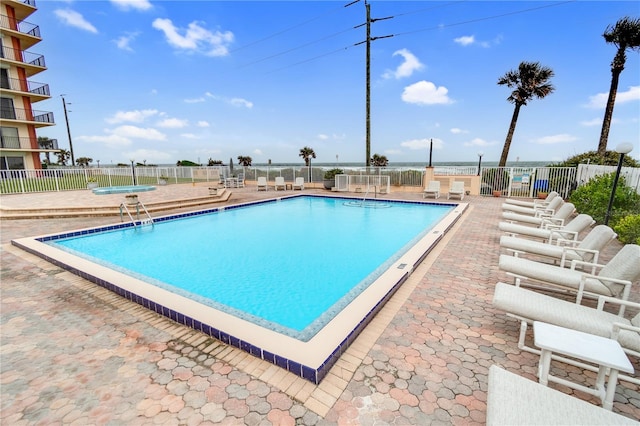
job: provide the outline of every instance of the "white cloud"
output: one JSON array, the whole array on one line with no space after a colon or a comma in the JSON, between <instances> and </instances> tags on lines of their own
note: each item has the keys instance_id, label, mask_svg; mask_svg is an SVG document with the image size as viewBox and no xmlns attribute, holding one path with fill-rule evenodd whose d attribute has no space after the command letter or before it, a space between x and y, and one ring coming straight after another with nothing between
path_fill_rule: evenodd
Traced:
<instances>
[{"instance_id":1,"label":"white cloud","mask_svg":"<svg viewBox=\"0 0 640 426\"><path fill-rule=\"evenodd\" d=\"M414 72L423 69L424 65L420 62L416 56L412 54L408 49L402 49L394 52L392 56L400 55L404 58L404 62L397 67L395 71L386 71L383 75L384 78L394 78L398 79L411 76Z\"/></svg>"},{"instance_id":2,"label":"white cloud","mask_svg":"<svg viewBox=\"0 0 640 426\"><path fill-rule=\"evenodd\" d=\"M139 33L130 33L125 35L121 36L115 40L114 41L119 49L120 49L128 51L133 51L133 50L130 45L131 42L136 38Z\"/></svg>"},{"instance_id":3,"label":"white cloud","mask_svg":"<svg viewBox=\"0 0 640 426\"><path fill-rule=\"evenodd\" d=\"M451 131L450 132L454 134L463 134L470 133L466 130L465 130L457 128L453 128L449 130Z\"/></svg>"},{"instance_id":4,"label":"white cloud","mask_svg":"<svg viewBox=\"0 0 640 426\"><path fill-rule=\"evenodd\" d=\"M101 136L79 136L74 138L75 140L90 143L98 143L103 144L108 147L119 147L128 146L132 144L131 140L125 137L119 135L111 134L113 135Z\"/></svg>"},{"instance_id":5,"label":"white cloud","mask_svg":"<svg viewBox=\"0 0 640 426\"><path fill-rule=\"evenodd\" d=\"M201 120L203 121L197 121L197 126L203 128L210 127L210 124L206 121Z\"/></svg>"},{"instance_id":6,"label":"white cloud","mask_svg":"<svg viewBox=\"0 0 640 426\"><path fill-rule=\"evenodd\" d=\"M200 138L196 135L192 133L184 133L179 136L186 139L198 139Z\"/></svg>"},{"instance_id":7,"label":"white cloud","mask_svg":"<svg viewBox=\"0 0 640 426\"><path fill-rule=\"evenodd\" d=\"M127 138L141 139L150 140L166 140L166 135L153 128L143 128L135 126L127 125L123 125L125 126L120 126L112 130L108 130L109 133L119 136Z\"/></svg>"},{"instance_id":8,"label":"white cloud","mask_svg":"<svg viewBox=\"0 0 640 426\"><path fill-rule=\"evenodd\" d=\"M188 124L188 120L184 119L171 118L167 118L158 122L157 125L158 127L167 128L182 128L187 126Z\"/></svg>"},{"instance_id":9,"label":"white cloud","mask_svg":"<svg viewBox=\"0 0 640 426\"><path fill-rule=\"evenodd\" d=\"M583 126L590 127L602 125L603 119L601 118L594 118L594 119L586 121L582 121L579 123Z\"/></svg>"},{"instance_id":10,"label":"white cloud","mask_svg":"<svg viewBox=\"0 0 640 426\"><path fill-rule=\"evenodd\" d=\"M113 5L117 8L121 10L127 11L133 9L143 11L151 9L152 7L151 3L147 0L110 0Z\"/></svg>"},{"instance_id":11,"label":"white cloud","mask_svg":"<svg viewBox=\"0 0 640 426\"><path fill-rule=\"evenodd\" d=\"M122 111L115 112L117 113L114 116L105 120L105 121L109 123L114 124L125 122L130 122L139 123L143 122L147 118L159 114L158 110L152 109L148 109L144 110Z\"/></svg>"},{"instance_id":12,"label":"white cloud","mask_svg":"<svg viewBox=\"0 0 640 426\"><path fill-rule=\"evenodd\" d=\"M471 44L475 43L475 36L463 36L454 39L454 42L463 46L471 45Z\"/></svg>"},{"instance_id":13,"label":"white cloud","mask_svg":"<svg viewBox=\"0 0 640 426\"><path fill-rule=\"evenodd\" d=\"M405 148L413 150L419 150L426 149L430 148L432 141L433 143L433 149L442 149L445 143L441 139L435 138L424 138L422 139L414 139L401 142L400 145Z\"/></svg>"},{"instance_id":14,"label":"white cloud","mask_svg":"<svg viewBox=\"0 0 640 426\"><path fill-rule=\"evenodd\" d=\"M533 140L534 143L544 145L554 144L567 143L575 141L579 138L566 134L559 134L557 135L547 136Z\"/></svg>"},{"instance_id":15,"label":"white cloud","mask_svg":"<svg viewBox=\"0 0 640 426\"><path fill-rule=\"evenodd\" d=\"M329 136L325 134L319 134L317 137L318 139L323 140L328 140L329 138Z\"/></svg>"},{"instance_id":16,"label":"white cloud","mask_svg":"<svg viewBox=\"0 0 640 426\"><path fill-rule=\"evenodd\" d=\"M133 159L137 162L141 162L145 161L148 163L168 163L172 161L172 154L164 151L151 150L147 149L140 149L124 153L123 154L124 158Z\"/></svg>"},{"instance_id":17,"label":"white cloud","mask_svg":"<svg viewBox=\"0 0 640 426\"><path fill-rule=\"evenodd\" d=\"M252 152L252 154L256 155L261 156L263 155L263 151L259 149L254 149Z\"/></svg>"},{"instance_id":18,"label":"white cloud","mask_svg":"<svg viewBox=\"0 0 640 426\"><path fill-rule=\"evenodd\" d=\"M205 99L201 97L200 98L196 98L186 99L183 101L186 103L200 103L205 102Z\"/></svg>"},{"instance_id":19,"label":"white cloud","mask_svg":"<svg viewBox=\"0 0 640 426\"><path fill-rule=\"evenodd\" d=\"M618 104L634 101L640 100L640 86L630 86L627 91L618 91L616 95L616 99L615 103ZM591 108L597 109L601 109L605 108L608 98L609 92L605 93L599 93L593 96L589 97L589 101L586 107Z\"/></svg>"},{"instance_id":20,"label":"white cloud","mask_svg":"<svg viewBox=\"0 0 640 426\"><path fill-rule=\"evenodd\" d=\"M228 101L231 105L238 107L245 107L250 109L253 107L253 103L244 99L240 98L233 98Z\"/></svg>"},{"instance_id":21,"label":"white cloud","mask_svg":"<svg viewBox=\"0 0 640 426\"><path fill-rule=\"evenodd\" d=\"M408 103L425 105L442 104L449 104L454 102L447 96L448 90L444 87L436 87L434 83L423 80L408 86L404 90L402 94L402 100Z\"/></svg>"},{"instance_id":22,"label":"white cloud","mask_svg":"<svg viewBox=\"0 0 640 426\"><path fill-rule=\"evenodd\" d=\"M489 146L496 145L497 142L489 142L484 140L484 139L479 138L475 138L471 140L471 141L463 143L463 146L470 147L484 147Z\"/></svg>"},{"instance_id":23,"label":"white cloud","mask_svg":"<svg viewBox=\"0 0 640 426\"><path fill-rule=\"evenodd\" d=\"M53 12L63 23L69 26L77 28L93 33L98 33L98 30L79 13L70 9L58 9Z\"/></svg>"},{"instance_id":24,"label":"white cloud","mask_svg":"<svg viewBox=\"0 0 640 426\"><path fill-rule=\"evenodd\" d=\"M229 31L223 32L218 31L212 32L200 26L198 22L193 22L189 24L187 29L182 29L175 27L170 19L158 18L152 22L152 27L163 32L169 44L176 48L194 52L202 53L208 56L224 56L228 55L228 46L234 39L233 33Z\"/></svg>"}]
</instances>

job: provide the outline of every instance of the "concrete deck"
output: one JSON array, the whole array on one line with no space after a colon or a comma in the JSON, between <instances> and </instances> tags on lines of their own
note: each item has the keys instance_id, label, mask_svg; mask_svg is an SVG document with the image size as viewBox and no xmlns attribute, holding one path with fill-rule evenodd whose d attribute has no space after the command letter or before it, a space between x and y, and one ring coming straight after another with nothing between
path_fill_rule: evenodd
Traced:
<instances>
[{"instance_id":1,"label":"concrete deck","mask_svg":"<svg viewBox=\"0 0 640 426\"><path fill-rule=\"evenodd\" d=\"M11 239L118 222L114 217L2 220L1 248L0 385L2 424L291 424L317 425L370 424L485 424L487 373L492 363L535 381L538 357L517 349L519 324L491 306L494 283L509 278L497 268L501 198L470 196L463 200L471 205L463 217L372 322L318 387L278 368L175 323L9 245ZM106 200L87 191L2 196L1 207L92 205ZM638 387L623 381L617 387L613 411L640 420L640 395ZM141 201L195 197L208 193L205 186L173 185L139 194ZM585 383L593 381L596 374L553 361L552 373ZM229 204L284 194L247 188L233 189ZM597 398L554 384L561 391L597 405ZM391 193L388 198L423 199L420 192ZM614 241L602 255L606 262L622 245ZM640 301L640 293L636 284L631 299ZM637 358L631 360L636 369L640 368ZM310 192L327 193L322 190L304 190Z\"/></svg>"}]
</instances>

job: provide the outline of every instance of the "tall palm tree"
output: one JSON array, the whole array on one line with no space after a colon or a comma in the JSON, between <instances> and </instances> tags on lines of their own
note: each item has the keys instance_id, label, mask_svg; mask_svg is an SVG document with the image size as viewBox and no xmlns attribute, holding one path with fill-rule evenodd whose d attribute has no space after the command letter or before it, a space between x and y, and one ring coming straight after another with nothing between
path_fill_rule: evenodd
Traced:
<instances>
[{"instance_id":1,"label":"tall palm tree","mask_svg":"<svg viewBox=\"0 0 640 426\"><path fill-rule=\"evenodd\" d=\"M380 155L376 153L377 154L374 154L370 161L372 166L375 167L386 167L388 164L388 160L386 156L382 155Z\"/></svg>"},{"instance_id":2,"label":"tall palm tree","mask_svg":"<svg viewBox=\"0 0 640 426\"><path fill-rule=\"evenodd\" d=\"M510 147L521 107L527 104L528 101L534 98L543 98L555 90L552 84L549 83L550 78L555 75L552 69L541 65L537 62L528 62L524 61L519 64L518 69L509 71L498 80L497 85L505 85L510 88L515 88L507 99L510 102L515 104L514 110L499 163L499 167L505 167Z\"/></svg>"},{"instance_id":3,"label":"tall palm tree","mask_svg":"<svg viewBox=\"0 0 640 426\"><path fill-rule=\"evenodd\" d=\"M600 156L604 157L607 148L608 138L620 75L624 68L626 60L626 49L637 50L640 48L640 19L636 18L624 17L617 21L614 26L608 26L603 35L606 42L613 44L618 48L611 64L611 71L612 75L609 93L604 115L600 138L597 151Z\"/></svg>"},{"instance_id":4,"label":"tall palm tree","mask_svg":"<svg viewBox=\"0 0 640 426\"><path fill-rule=\"evenodd\" d=\"M47 137L39 136L38 139L38 143L40 148L50 150L48 149L53 149L54 144L54 140L51 139ZM45 154L46 162L47 165L51 164L50 157L50 152L46 150Z\"/></svg>"},{"instance_id":5,"label":"tall palm tree","mask_svg":"<svg viewBox=\"0 0 640 426\"><path fill-rule=\"evenodd\" d=\"M249 156L237 156L238 164L239 164L243 166L251 166L252 164L252 158Z\"/></svg>"},{"instance_id":6,"label":"tall palm tree","mask_svg":"<svg viewBox=\"0 0 640 426\"><path fill-rule=\"evenodd\" d=\"M310 158L316 159L316 155L313 149L307 146L306 146L301 149L300 148L299 156L303 158L307 167L310 165Z\"/></svg>"}]
</instances>

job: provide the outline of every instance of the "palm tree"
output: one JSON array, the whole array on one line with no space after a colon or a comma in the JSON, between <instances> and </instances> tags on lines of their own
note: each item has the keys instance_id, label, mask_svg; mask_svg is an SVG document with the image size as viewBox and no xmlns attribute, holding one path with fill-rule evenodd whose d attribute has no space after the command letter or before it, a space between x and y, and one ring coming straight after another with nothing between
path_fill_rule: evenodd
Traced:
<instances>
[{"instance_id":1,"label":"palm tree","mask_svg":"<svg viewBox=\"0 0 640 426\"><path fill-rule=\"evenodd\" d=\"M370 161L371 161L371 165L374 167L386 167L388 164L388 160L386 156L382 155L374 154Z\"/></svg>"},{"instance_id":2,"label":"palm tree","mask_svg":"<svg viewBox=\"0 0 640 426\"><path fill-rule=\"evenodd\" d=\"M316 159L316 155L313 149L309 147L306 146L301 149L300 148L299 156L303 158L307 167L310 165L310 158Z\"/></svg>"},{"instance_id":3,"label":"palm tree","mask_svg":"<svg viewBox=\"0 0 640 426\"><path fill-rule=\"evenodd\" d=\"M624 17L616 22L615 26L608 26L603 35L606 42L613 44L618 48L611 64L611 71L612 75L609 93L604 115L600 138L597 151L600 156L604 157L607 148L608 138L620 75L624 68L626 60L626 49L637 50L640 48L640 18L633 19L629 17Z\"/></svg>"},{"instance_id":4,"label":"palm tree","mask_svg":"<svg viewBox=\"0 0 640 426\"><path fill-rule=\"evenodd\" d=\"M506 85L510 88L515 88L507 99L510 102L515 104L514 111L499 163L499 167L504 167L506 163L521 106L527 105L527 102L533 98L543 98L555 90L552 84L548 82L554 75L553 70L547 67L542 66L537 62L528 62L524 61L519 64L518 69L507 72L504 76L500 77L497 83L499 85Z\"/></svg>"},{"instance_id":5,"label":"palm tree","mask_svg":"<svg viewBox=\"0 0 640 426\"><path fill-rule=\"evenodd\" d=\"M42 149L46 149L48 150L53 149L54 145L54 140L47 137L39 136L38 139L38 143L40 148ZM51 164L50 157L50 152L46 150L45 154L46 162L47 165Z\"/></svg>"},{"instance_id":6,"label":"palm tree","mask_svg":"<svg viewBox=\"0 0 640 426\"><path fill-rule=\"evenodd\" d=\"M251 166L252 164L252 158L249 156L239 156L237 157L238 163L239 165L246 166Z\"/></svg>"},{"instance_id":7,"label":"palm tree","mask_svg":"<svg viewBox=\"0 0 640 426\"><path fill-rule=\"evenodd\" d=\"M70 158L71 154L69 150L61 149L60 151L55 154L58 158L57 163L60 165L66 166L67 162Z\"/></svg>"}]
</instances>

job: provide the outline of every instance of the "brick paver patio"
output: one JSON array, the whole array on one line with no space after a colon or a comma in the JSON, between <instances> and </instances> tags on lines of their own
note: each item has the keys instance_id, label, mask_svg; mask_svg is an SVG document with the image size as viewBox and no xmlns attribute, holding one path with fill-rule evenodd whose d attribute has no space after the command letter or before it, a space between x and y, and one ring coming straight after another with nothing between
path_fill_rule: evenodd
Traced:
<instances>
[{"instance_id":1,"label":"brick paver patio","mask_svg":"<svg viewBox=\"0 0 640 426\"><path fill-rule=\"evenodd\" d=\"M493 363L535 381L538 356L517 349L519 324L491 306L494 283L508 278L498 270L500 199L488 197L464 197L471 204L462 218L382 311L324 381L317 387L197 332L174 323L10 245L12 239L117 222L115 217L23 220L2 220L1 331L0 369L1 403L0 423L8 425L35 424L235 424L262 425L485 424L487 373ZM96 202L85 190L68 193L4 196L1 205L67 204ZM614 412L640 420L640 394L637 386L621 381L615 395ZM554 362L552 373L585 383L596 374ZM250 188L235 190L229 203L275 195ZM555 388L597 405L597 398L555 384ZM183 194L205 190L198 187L171 185L169 190ZM608 260L622 245L617 241L607 247L602 260ZM390 198L422 199L421 193L391 193ZM637 287L631 298L640 301ZM635 368L640 368L637 358L632 360Z\"/></svg>"}]
</instances>

